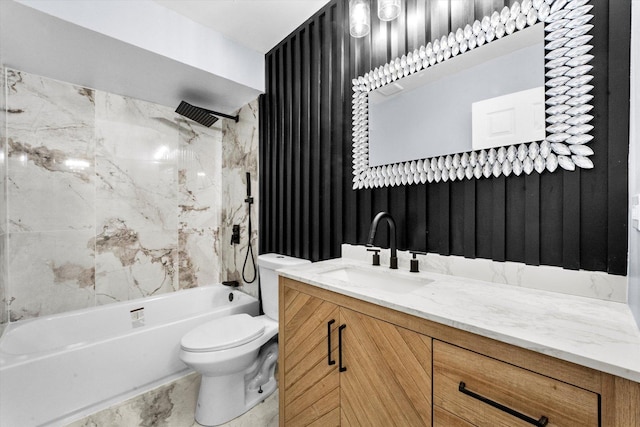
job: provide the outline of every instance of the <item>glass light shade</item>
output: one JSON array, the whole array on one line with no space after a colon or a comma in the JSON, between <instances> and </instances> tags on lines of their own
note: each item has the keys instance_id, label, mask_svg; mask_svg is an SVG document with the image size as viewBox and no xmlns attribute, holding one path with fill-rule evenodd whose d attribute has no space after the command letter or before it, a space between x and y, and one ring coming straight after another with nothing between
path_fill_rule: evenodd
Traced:
<instances>
[{"instance_id":1,"label":"glass light shade","mask_svg":"<svg viewBox=\"0 0 640 427\"><path fill-rule=\"evenodd\" d=\"M350 0L349 5L349 16L350 36L357 38L362 37L368 34L370 30L370 8L367 0Z\"/></svg>"},{"instance_id":2,"label":"glass light shade","mask_svg":"<svg viewBox=\"0 0 640 427\"><path fill-rule=\"evenodd\" d=\"M401 0L379 0L378 7L378 16L380 20L385 21L390 21L396 19L400 15L401 9Z\"/></svg>"}]
</instances>

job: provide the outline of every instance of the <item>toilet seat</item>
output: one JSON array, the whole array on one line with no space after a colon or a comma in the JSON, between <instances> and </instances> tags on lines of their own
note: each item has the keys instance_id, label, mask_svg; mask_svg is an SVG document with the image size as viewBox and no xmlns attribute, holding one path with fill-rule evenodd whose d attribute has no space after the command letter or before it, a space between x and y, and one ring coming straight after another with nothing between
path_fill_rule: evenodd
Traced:
<instances>
[{"instance_id":1,"label":"toilet seat","mask_svg":"<svg viewBox=\"0 0 640 427\"><path fill-rule=\"evenodd\" d=\"M216 319L201 325L188 333L181 339L181 348L186 351L193 352L206 352L223 350L237 347L255 340L264 334L265 328L265 324L256 318L244 313L241 313Z\"/></svg>"}]
</instances>

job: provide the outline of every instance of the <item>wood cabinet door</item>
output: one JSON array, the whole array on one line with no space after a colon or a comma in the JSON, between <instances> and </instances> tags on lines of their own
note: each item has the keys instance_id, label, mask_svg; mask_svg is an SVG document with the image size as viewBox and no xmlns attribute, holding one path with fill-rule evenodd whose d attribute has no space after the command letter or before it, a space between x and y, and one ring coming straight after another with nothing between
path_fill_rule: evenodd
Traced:
<instances>
[{"instance_id":1,"label":"wood cabinet door","mask_svg":"<svg viewBox=\"0 0 640 427\"><path fill-rule=\"evenodd\" d=\"M432 355L432 339L417 333L348 309L340 308L341 324L346 325L342 332L343 363L347 370L340 373L340 385L341 421L343 426L430 426L432 419L431 367Z\"/></svg>"},{"instance_id":2,"label":"wood cabinet door","mask_svg":"<svg viewBox=\"0 0 640 427\"><path fill-rule=\"evenodd\" d=\"M283 370L280 377L281 409L281 425L292 426L340 426L340 392L339 385L340 377L337 366L338 327L340 323L338 306L284 286L281 288L280 309L280 332L281 347L279 369ZM330 364L328 346L331 342L331 359L336 363Z\"/></svg>"}]
</instances>

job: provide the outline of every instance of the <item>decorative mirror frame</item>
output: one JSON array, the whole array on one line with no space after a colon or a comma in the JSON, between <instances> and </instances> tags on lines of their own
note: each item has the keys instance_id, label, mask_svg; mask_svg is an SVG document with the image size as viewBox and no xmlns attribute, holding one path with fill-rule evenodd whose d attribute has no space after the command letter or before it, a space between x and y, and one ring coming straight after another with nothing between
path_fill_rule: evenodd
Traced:
<instances>
[{"instance_id":1,"label":"decorative mirror frame","mask_svg":"<svg viewBox=\"0 0 640 427\"><path fill-rule=\"evenodd\" d=\"M369 72L353 80L352 110L353 164L353 189L369 188L433 182L516 175L554 171L559 167L572 172L576 167L589 169L594 167L590 157L594 151L587 145L594 137L588 133L594 128L589 123L594 117L588 113L593 109L590 80L594 77L589 74L593 67L590 63L593 58L588 52L594 47L588 44L593 36L588 34L592 27L589 0L524 0L482 19L450 33ZM545 70L546 138L542 141L416 160L373 167L369 166L368 109L369 92L478 47L538 23L544 23L545 41Z\"/></svg>"}]
</instances>

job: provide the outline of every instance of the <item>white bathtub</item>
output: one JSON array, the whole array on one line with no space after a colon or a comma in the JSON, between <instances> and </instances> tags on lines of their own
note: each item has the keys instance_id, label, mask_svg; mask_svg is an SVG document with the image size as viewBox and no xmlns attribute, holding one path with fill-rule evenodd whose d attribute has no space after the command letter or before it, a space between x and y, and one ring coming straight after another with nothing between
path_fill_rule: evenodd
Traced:
<instances>
[{"instance_id":1,"label":"white bathtub","mask_svg":"<svg viewBox=\"0 0 640 427\"><path fill-rule=\"evenodd\" d=\"M0 340L0 427L50 426L63 425L187 374L190 370L178 358L180 338L197 325L217 317L238 313L258 314L259 308L258 301L250 296L218 284L125 302L11 323L6 329Z\"/></svg>"}]
</instances>

